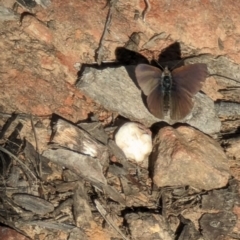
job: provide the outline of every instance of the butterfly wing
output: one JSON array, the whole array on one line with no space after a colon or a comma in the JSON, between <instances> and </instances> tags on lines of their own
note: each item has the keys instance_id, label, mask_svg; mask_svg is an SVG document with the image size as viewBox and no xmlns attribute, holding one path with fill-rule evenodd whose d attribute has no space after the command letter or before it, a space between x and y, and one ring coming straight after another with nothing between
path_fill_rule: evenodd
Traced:
<instances>
[{"instance_id":1,"label":"butterfly wing","mask_svg":"<svg viewBox=\"0 0 240 240\"><path fill-rule=\"evenodd\" d=\"M203 83L207 76L207 64L192 64L175 69L172 73L172 79L173 83L172 87L171 96L170 115L173 120L182 119L192 110L193 106L192 98L201 88Z\"/></svg>"},{"instance_id":2,"label":"butterfly wing","mask_svg":"<svg viewBox=\"0 0 240 240\"><path fill-rule=\"evenodd\" d=\"M160 119L163 119L164 117L164 109L163 92L158 87L154 89L147 98L147 104L150 112L156 117Z\"/></svg>"},{"instance_id":3,"label":"butterfly wing","mask_svg":"<svg viewBox=\"0 0 240 240\"><path fill-rule=\"evenodd\" d=\"M140 64L136 67L135 71L137 82L144 94L147 96L158 86L162 83L161 82L162 71L159 69L150 65L144 64Z\"/></svg>"},{"instance_id":4,"label":"butterfly wing","mask_svg":"<svg viewBox=\"0 0 240 240\"><path fill-rule=\"evenodd\" d=\"M140 64L136 67L135 71L137 82L143 92L147 97L147 105L149 109L150 112L156 117L162 119L163 117L163 94L161 89L162 71L159 69L155 67L145 64Z\"/></svg>"},{"instance_id":5,"label":"butterfly wing","mask_svg":"<svg viewBox=\"0 0 240 240\"><path fill-rule=\"evenodd\" d=\"M186 90L177 87L172 89L170 103L170 115L171 119L176 120L182 119L187 116L193 107L192 97Z\"/></svg>"},{"instance_id":6,"label":"butterfly wing","mask_svg":"<svg viewBox=\"0 0 240 240\"><path fill-rule=\"evenodd\" d=\"M194 95L201 89L202 85L206 78L208 73L207 72L207 65L205 64L200 63L198 64L194 64L180 67L172 71L172 77L174 84L184 89L189 92L192 96Z\"/></svg>"}]
</instances>

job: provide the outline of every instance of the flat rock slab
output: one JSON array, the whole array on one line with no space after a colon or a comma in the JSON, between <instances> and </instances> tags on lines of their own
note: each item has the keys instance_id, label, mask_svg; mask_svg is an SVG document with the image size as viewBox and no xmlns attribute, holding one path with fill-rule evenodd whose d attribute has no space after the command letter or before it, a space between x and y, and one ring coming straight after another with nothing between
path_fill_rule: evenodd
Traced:
<instances>
[{"instance_id":1,"label":"flat rock slab","mask_svg":"<svg viewBox=\"0 0 240 240\"><path fill-rule=\"evenodd\" d=\"M200 220L200 225L203 230L202 232L204 239L217 239L222 240L226 239L226 235L231 231L236 223L237 217L231 212L227 212L223 211L225 212L212 213L208 213L204 214Z\"/></svg>"},{"instance_id":2,"label":"flat rock slab","mask_svg":"<svg viewBox=\"0 0 240 240\"><path fill-rule=\"evenodd\" d=\"M125 219L129 227L129 229L134 240L135 239L141 240L150 239L156 239L173 240L174 238L174 234L166 220L160 215L159 214L145 213L140 214L136 213L129 213L125 215Z\"/></svg>"},{"instance_id":3,"label":"flat rock slab","mask_svg":"<svg viewBox=\"0 0 240 240\"><path fill-rule=\"evenodd\" d=\"M52 203L45 200L39 197L34 196L29 194L23 194L19 193L13 195L14 202L25 209L37 214L42 215L46 214L53 211L54 210L54 206Z\"/></svg>"},{"instance_id":4,"label":"flat rock slab","mask_svg":"<svg viewBox=\"0 0 240 240\"><path fill-rule=\"evenodd\" d=\"M137 121L142 123L148 127L157 122L161 121L162 120L155 117L150 113L144 104L141 91L137 86L135 74L135 66L129 65L130 66L112 67L107 67L103 69L99 69L92 67L86 67L84 68L80 79L77 84L77 87L85 94L90 97L95 101L103 106L110 111L117 112L121 115L133 121ZM184 119L178 122L187 123L196 128L208 134L213 134L219 132L221 124L216 114L213 101L204 94L199 93L194 96L194 107L189 115ZM168 122L170 124L177 123L166 116L162 121Z\"/></svg>"},{"instance_id":5,"label":"flat rock slab","mask_svg":"<svg viewBox=\"0 0 240 240\"><path fill-rule=\"evenodd\" d=\"M151 166L153 173L153 181L158 187L171 186L177 186L188 185L200 189L209 190L226 186L227 183L230 176L229 169L226 156L219 144L209 137L194 129L189 127L182 126L175 129L171 127L162 128L158 133L154 140L153 147L153 152L151 156Z\"/></svg>"}]
</instances>

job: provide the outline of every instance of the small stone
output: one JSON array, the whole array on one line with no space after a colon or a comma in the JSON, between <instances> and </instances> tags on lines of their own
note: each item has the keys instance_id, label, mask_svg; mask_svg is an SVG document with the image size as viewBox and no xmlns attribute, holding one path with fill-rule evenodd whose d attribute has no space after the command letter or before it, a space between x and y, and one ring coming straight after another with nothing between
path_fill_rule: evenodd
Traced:
<instances>
[{"instance_id":1,"label":"small stone","mask_svg":"<svg viewBox=\"0 0 240 240\"><path fill-rule=\"evenodd\" d=\"M139 163L145 162L144 166L146 166L147 168L148 162L148 157L150 154L152 150L152 144L151 131L143 125L138 123L130 122L128 122L123 125L118 131L115 136L115 141L118 146L124 153L127 158L136 162Z\"/></svg>"},{"instance_id":2,"label":"small stone","mask_svg":"<svg viewBox=\"0 0 240 240\"><path fill-rule=\"evenodd\" d=\"M174 238L174 234L169 225L166 221L162 216L158 214L142 213L128 213L130 214L126 214L125 218L128 226L131 233L132 239L144 240L149 239L169 240L173 240Z\"/></svg>"},{"instance_id":3,"label":"small stone","mask_svg":"<svg viewBox=\"0 0 240 240\"><path fill-rule=\"evenodd\" d=\"M153 181L158 187L171 186L188 185L200 189L211 190L211 189L224 187L228 182L230 175L226 155L216 141L200 132L189 127L181 126L175 129L171 127L162 128L156 136L154 140L151 160L153 175Z\"/></svg>"},{"instance_id":4,"label":"small stone","mask_svg":"<svg viewBox=\"0 0 240 240\"><path fill-rule=\"evenodd\" d=\"M226 239L225 236L232 230L236 223L237 217L233 213L229 212L221 212L217 213L208 213L204 214L200 220L200 224L204 238L205 239L217 239L222 240Z\"/></svg>"}]
</instances>

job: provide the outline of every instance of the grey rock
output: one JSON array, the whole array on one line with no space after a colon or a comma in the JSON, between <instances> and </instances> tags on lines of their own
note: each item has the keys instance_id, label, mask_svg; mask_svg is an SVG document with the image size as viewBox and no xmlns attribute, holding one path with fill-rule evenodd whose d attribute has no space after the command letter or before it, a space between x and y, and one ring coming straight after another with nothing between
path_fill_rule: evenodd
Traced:
<instances>
[{"instance_id":1,"label":"grey rock","mask_svg":"<svg viewBox=\"0 0 240 240\"><path fill-rule=\"evenodd\" d=\"M141 90L137 87L135 73L135 66L131 65L130 66L112 67L114 68L108 67L103 69L99 69L92 67L87 67L84 69L81 77L77 84L77 86L83 93L87 95L110 111L116 112L132 121L137 121L144 124L148 127L157 122L162 121L150 113L143 102ZM213 134L219 132L221 123L215 112L213 100L203 94L199 93L194 96L195 105L189 115L184 119L180 121L173 121L167 116L161 120L171 124L178 122L187 123L196 128L208 134Z\"/></svg>"}]
</instances>

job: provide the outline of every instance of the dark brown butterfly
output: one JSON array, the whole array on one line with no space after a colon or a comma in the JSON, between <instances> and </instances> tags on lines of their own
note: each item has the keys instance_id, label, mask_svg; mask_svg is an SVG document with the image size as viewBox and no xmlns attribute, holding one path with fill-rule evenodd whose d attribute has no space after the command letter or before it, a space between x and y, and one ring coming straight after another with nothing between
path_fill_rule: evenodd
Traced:
<instances>
[{"instance_id":1,"label":"dark brown butterfly","mask_svg":"<svg viewBox=\"0 0 240 240\"><path fill-rule=\"evenodd\" d=\"M163 119L166 113L170 108L170 118L174 120L182 119L189 114L193 107L193 103L192 99L195 94L201 89L203 83L207 76L207 65L199 63L180 67L173 70L171 73L167 67L163 71L153 66L145 64L140 64L136 67L135 72L137 81L144 94L147 96L147 105L151 113L159 119Z\"/></svg>"}]
</instances>

